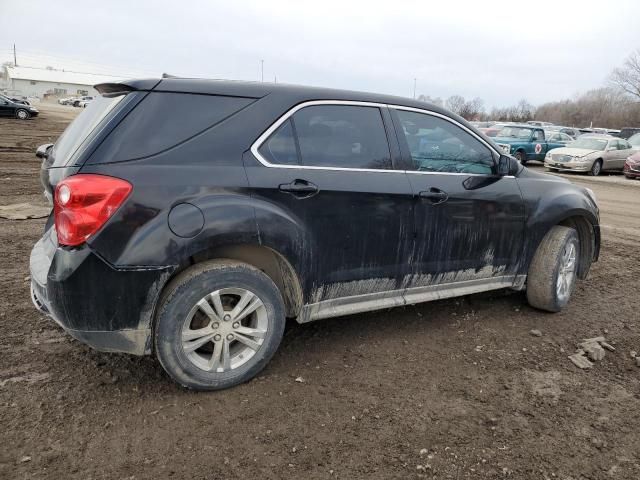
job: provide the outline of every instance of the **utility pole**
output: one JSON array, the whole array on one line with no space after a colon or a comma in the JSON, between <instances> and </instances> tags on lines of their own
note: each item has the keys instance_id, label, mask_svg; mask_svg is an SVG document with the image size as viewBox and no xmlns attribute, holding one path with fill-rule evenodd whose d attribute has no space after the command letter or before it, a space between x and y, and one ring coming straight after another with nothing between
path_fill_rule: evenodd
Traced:
<instances>
[{"instance_id":1,"label":"utility pole","mask_svg":"<svg viewBox=\"0 0 640 480\"><path fill-rule=\"evenodd\" d=\"M13 46L14 60L14 66L18 66L17 64L16 47L14 42Z\"/></svg>"},{"instance_id":2,"label":"utility pole","mask_svg":"<svg viewBox=\"0 0 640 480\"><path fill-rule=\"evenodd\" d=\"M414 78L414 82L413 95L414 100L416 97L416 88L417 80L418 79Z\"/></svg>"},{"instance_id":3,"label":"utility pole","mask_svg":"<svg viewBox=\"0 0 640 480\"><path fill-rule=\"evenodd\" d=\"M262 58L261 63L261 82L264 82L264 61Z\"/></svg>"}]
</instances>

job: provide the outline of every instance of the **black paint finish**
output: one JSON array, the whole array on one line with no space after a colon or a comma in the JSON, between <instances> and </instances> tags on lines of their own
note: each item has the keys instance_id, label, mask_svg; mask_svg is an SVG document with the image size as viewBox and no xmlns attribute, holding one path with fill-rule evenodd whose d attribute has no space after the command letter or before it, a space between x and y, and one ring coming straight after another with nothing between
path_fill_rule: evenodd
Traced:
<instances>
[{"instance_id":1,"label":"black paint finish","mask_svg":"<svg viewBox=\"0 0 640 480\"><path fill-rule=\"evenodd\" d=\"M507 175L474 175L412 172L388 109L380 107L394 170L369 171L266 167L251 153L250 147L281 115L302 102L320 100L355 101L406 106L434 111L476 131L462 119L438 107L409 99L355 92L255 83L176 79L131 81L126 89L131 99L120 103L72 158L44 160L41 180L50 195L59 180L78 173L104 174L124 179L134 185L131 195L103 228L77 249L58 247L52 227L34 249L31 262L34 291L61 324L79 338L99 348L141 353L150 351L149 334L160 294L173 275L200 260L247 249L264 249L281 269L284 294L294 296L286 301L290 315L295 316L304 304L354 295L506 275L525 275L538 243L554 224L580 225L581 241L589 244L579 272L583 277L599 252L598 209L585 190L560 179L515 166ZM189 96L189 108L198 108L197 97L233 97L201 104L221 104L228 108L221 117L196 115L192 124L181 125L179 137L172 139L166 121L140 111L150 90L155 108L162 104L162 91ZM169 136L141 155L139 149L129 152L118 140L129 130L151 135L158 126ZM118 92L123 86L103 85L103 91ZM100 341L96 332L119 332ZM496 173L499 157L499 149L488 140L496 155ZM134 118L144 118L144 125L135 124ZM190 122L188 114L179 121Z\"/></svg>"}]
</instances>

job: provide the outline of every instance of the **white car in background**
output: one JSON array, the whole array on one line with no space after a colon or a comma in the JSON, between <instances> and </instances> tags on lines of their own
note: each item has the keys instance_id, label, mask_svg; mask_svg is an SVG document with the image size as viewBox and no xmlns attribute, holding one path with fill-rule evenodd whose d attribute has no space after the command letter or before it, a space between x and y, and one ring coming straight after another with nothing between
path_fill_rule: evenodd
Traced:
<instances>
[{"instance_id":1,"label":"white car in background","mask_svg":"<svg viewBox=\"0 0 640 480\"><path fill-rule=\"evenodd\" d=\"M555 148L547 153L544 160L544 164L547 169L553 171L566 171L585 172L596 177L603 171L622 171L626 160L634 151L629 143L623 139L607 135L593 135L583 135L573 142L562 148Z\"/></svg>"},{"instance_id":2,"label":"white car in background","mask_svg":"<svg viewBox=\"0 0 640 480\"><path fill-rule=\"evenodd\" d=\"M85 99L87 100L82 100L78 103L78 107L82 108L86 108L88 104L90 104L92 101L92 99Z\"/></svg>"}]
</instances>

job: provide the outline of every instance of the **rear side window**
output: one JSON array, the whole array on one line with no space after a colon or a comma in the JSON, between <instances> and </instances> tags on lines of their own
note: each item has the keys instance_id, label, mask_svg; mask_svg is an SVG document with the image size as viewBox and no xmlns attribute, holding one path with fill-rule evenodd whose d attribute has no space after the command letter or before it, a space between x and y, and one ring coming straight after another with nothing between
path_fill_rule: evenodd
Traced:
<instances>
[{"instance_id":1,"label":"rear side window","mask_svg":"<svg viewBox=\"0 0 640 480\"><path fill-rule=\"evenodd\" d=\"M125 97L125 95L118 95L109 97L99 96L84 109L82 111L66 129L56 142L50 156L51 166L57 167L67 165L75 153L96 128L108 115Z\"/></svg>"},{"instance_id":2,"label":"rear side window","mask_svg":"<svg viewBox=\"0 0 640 480\"><path fill-rule=\"evenodd\" d=\"M116 128L101 147L98 160L113 162L141 158L157 154L187 140L222 121L251 103L255 99L178 93L150 92Z\"/></svg>"},{"instance_id":3,"label":"rear side window","mask_svg":"<svg viewBox=\"0 0 640 480\"><path fill-rule=\"evenodd\" d=\"M259 150L262 156L269 162L273 164L294 165L298 165L298 155L291 120L289 119L278 128L262 145Z\"/></svg>"},{"instance_id":4,"label":"rear side window","mask_svg":"<svg viewBox=\"0 0 640 480\"><path fill-rule=\"evenodd\" d=\"M391 169L390 153L381 113L377 107L365 107L345 105L319 105L302 108L292 116L298 141L302 165L325 167L381 169Z\"/></svg>"}]
</instances>

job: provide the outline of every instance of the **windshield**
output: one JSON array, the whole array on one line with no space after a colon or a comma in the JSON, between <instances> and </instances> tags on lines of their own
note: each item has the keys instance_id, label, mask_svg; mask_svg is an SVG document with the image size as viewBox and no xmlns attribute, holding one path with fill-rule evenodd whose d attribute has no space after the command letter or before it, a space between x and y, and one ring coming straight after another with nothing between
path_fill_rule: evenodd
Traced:
<instances>
[{"instance_id":1,"label":"windshield","mask_svg":"<svg viewBox=\"0 0 640 480\"><path fill-rule=\"evenodd\" d=\"M629 138L628 141L632 146L640 146L640 133L637 133Z\"/></svg>"},{"instance_id":2,"label":"windshield","mask_svg":"<svg viewBox=\"0 0 640 480\"><path fill-rule=\"evenodd\" d=\"M120 95L113 97L106 97L100 96L95 98L66 129L56 142L50 156L54 158L53 166L62 166L66 165L84 141L107 115L126 95Z\"/></svg>"},{"instance_id":3,"label":"windshield","mask_svg":"<svg viewBox=\"0 0 640 480\"><path fill-rule=\"evenodd\" d=\"M606 147L607 143L607 139L587 138L580 138L568 145L568 147L592 150L597 150L604 151Z\"/></svg>"},{"instance_id":4,"label":"windshield","mask_svg":"<svg viewBox=\"0 0 640 480\"><path fill-rule=\"evenodd\" d=\"M526 139L530 138L533 129L522 127L517 127L507 126L502 128L498 134L499 137L508 137L513 138Z\"/></svg>"}]
</instances>

